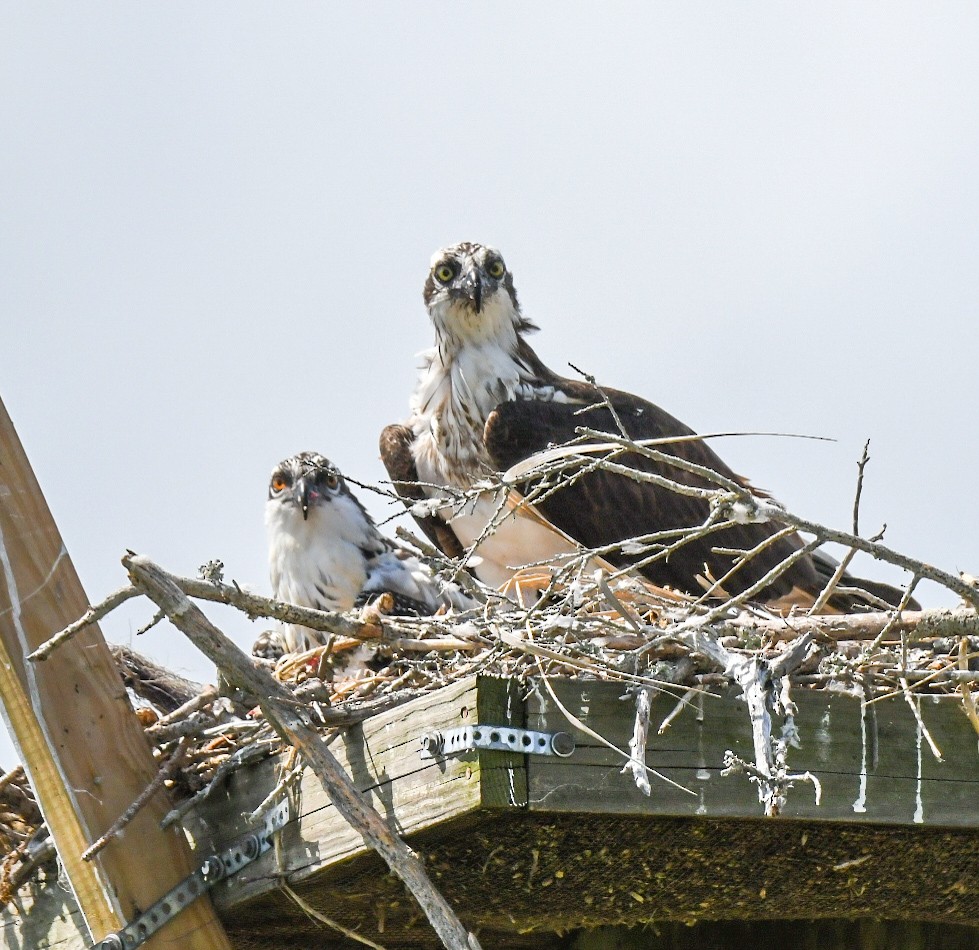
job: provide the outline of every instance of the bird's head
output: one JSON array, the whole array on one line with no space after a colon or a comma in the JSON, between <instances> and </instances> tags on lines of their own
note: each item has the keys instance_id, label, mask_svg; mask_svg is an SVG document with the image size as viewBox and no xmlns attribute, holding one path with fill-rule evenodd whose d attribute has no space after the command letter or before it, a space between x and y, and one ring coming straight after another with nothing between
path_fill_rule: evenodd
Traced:
<instances>
[{"instance_id":1,"label":"bird's head","mask_svg":"<svg viewBox=\"0 0 979 950\"><path fill-rule=\"evenodd\" d=\"M331 461L316 452L302 452L279 463L273 471L269 483L268 506L280 511L288 510L300 515L307 521L311 511L330 503L340 495L349 494L339 470Z\"/></svg>"},{"instance_id":2,"label":"bird's head","mask_svg":"<svg viewBox=\"0 0 979 950\"><path fill-rule=\"evenodd\" d=\"M439 336L460 343L475 343L512 336L532 326L522 318L511 274L498 250L478 243L464 242L437 251L433 257L429 274L424 287L424 300Z\"/></svg>"}]
</instances>

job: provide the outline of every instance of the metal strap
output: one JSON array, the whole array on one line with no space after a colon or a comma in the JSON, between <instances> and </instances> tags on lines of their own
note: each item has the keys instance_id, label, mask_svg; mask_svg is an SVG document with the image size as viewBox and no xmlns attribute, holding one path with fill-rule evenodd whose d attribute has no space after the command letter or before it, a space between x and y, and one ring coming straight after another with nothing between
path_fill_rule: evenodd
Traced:
<instances>
[{"instance_id":1,"label":"metal strap","mask_svg":"<svg viewBox=\"0 0 979 950\"><path fill-rule=\"evenodd\" d=\"M139 946L198 897L218 882L237 873L272 847L271 836L285 825L290 817L289 799L284 799L265 814L262 827L254 833L238 838L226 849L205 859L198 869L173 888L139 917L121 930L107 936L93 945L89 950L131 950Z\"/></svg>"},{"instance_id":2,"label":"metal strap","mask_svg":"<svg viewBox=\"0 0 979 950\"><path fill-rule=\"evenodd\" d=\"M421 738L421 758L426 759L457 754L478 749L490 749L540 755L569 756L575 751L575 742L571 735L563 732L549 733L505 726L478 725L464 726L449 730L426 733Z\"/></svg>"}]
</instances>

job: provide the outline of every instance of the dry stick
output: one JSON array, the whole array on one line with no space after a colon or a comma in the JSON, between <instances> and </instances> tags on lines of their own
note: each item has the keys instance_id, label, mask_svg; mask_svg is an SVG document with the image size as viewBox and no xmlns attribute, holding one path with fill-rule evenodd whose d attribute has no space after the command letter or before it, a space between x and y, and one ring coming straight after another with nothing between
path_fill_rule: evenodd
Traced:
<instances>
[{"instance_id":1,"label":"dry stick","mask_svg":"<svg viewBox=\"0 0 979 950\"><path fill-rule=\"evenodd\" d=\"M657 734L662 735L668 730L672 723L685 707L690 706L696 709L690 701L698 692L698 690L692 689L688 689L686 693L681 697L675 707L663 720L658 729Z\"/></svg>"},{"instance_id":2,"label":"dry stick","mask_svg":"<svg viewBox=\"0 0 979 950\"><path fill-rule=\"evenodd\" d=\"M814 614L820 613L829 600L853 559L856 553L856 549L851 547L838 566L829 581L807 613ZM869 461L869 438L864 446L861 458L858 462L858 474L853 507L852 528L854 535L859 535L859 509L864 477L865 468Z\"/></svg>"},{"instance_id":3,"label":"dry stick","mask_svg":"<svg viewBox=\"0 0 979 950\"><path fill-rule=\"evenodd\" d=\"M279 741L256 739L247 745L241 747L219 764L207 784L192 796L170 810L161 820L160 825L164 830L180 820L221 786L228 775L252 761L267 758Z\"/></svg>"},{"instance_id":4,"label":"dry stick","mask_svg":"<svg viewBox=\"0 0 979 950\"><path fill-rule=\"evenodd\" d=\"M710 468L632 441L626 438L586 427L577 427L576 431L583 435L616 443L626 452L639 454L666 466L676 468L699 476L712 483L720 486L740 498L749 499L753 497L752 492L743 485L721 474ZM708 498L717 494L717 490L698 488L680 483L666 484L673 480L659 476L650 480L676 491L696 497ZM627 470L624 474L638 471L627 466L616 466ZM652 473L640 472L644 478Z\"/></svg>"},{"instance_id":5,"label":"dry stick","mask_svg":"<svg viewBox=\"0 0 979 950\"><path fill-rule=\"evenodd\" d=\"M203 687L200 693L167 715L163 716L146 730L151 736L156 730L160 730L164 727L183 720L218 698L219 692L216 686L211 683Z\"/></svg>"},{"instance_id":6,"label":"dry stick","mask_svg":"<svg viewBox=\"0 0 979 950\"><path fill-rule=\"evenodd\" d=\"M345 927L338 922L326 916L303 900L296 892L287 885L282 884L281 888L288 897L293 900L302 911L312 919L320 922L336 930L352 940L376 950L386 950L383 946L372 941Z\"/></svg>"},{"instance_id":7,"label":"dry stick","mask_svg":"<svg viewBox=\"0 0 979 950\"><path fill-rule=\"evenodd\" d=\"M19 764L1 776L0 777L0 793L12 782L21 780L25 777L24 766Z\"/></svg>"},{"instance_id":8,"label":"dry stick","mask_svg":"<svg viewBox=\"0 0 979 950\"><path fill-rule=\"evenodd\" d=\"M9 888L11 895L15 894L23 884L33 879L35 870L50 861L56 858L57 854L53 840L49 836L42 840L38 840L40 833L47 834L47 827L43 826L37 830L29 841L24 843L20 865L13 872L10 877Z\"/></svg>"},{"instance_id":9,"label":"dry stick","mask_svg":"<svg viewBox=\"0 0 979 950\"><path fill-rule=\"evenodd\" d=\"M910 708L916 720L918 727L925 738L930 748L935 759L939 762L944 761L941 751L935 742L925 725L918 706L913 697L907 679L903 676L900 681L904 697Z\"/></svg>"},{"instance_id":10,"label":"dry stick","mask_svg":"<svg viewBox=\"0 0 979 950\"><path fill-rule=\"evenodd\" d=\"M556 706L571 724L629 762L634 762L633 756L618 747L581 721L563 704L554 691L547 677L539 655L534 655L540 679ZM647 773L654 775L668 784L689 795L696 796L697 793L674 781L655 769L641 763L641 766ZM640 763L635 763L638 769Z\"/></svg>"},{"instance_id":11,"label":"dry stick","mask_svg":"<svg viewBox=\"0 0 979 950\"><path fill-rule=\"evenodd\" d=\"M969 684L960 681L958 686L966 713L975 731L979 735L979 712ZM959 639L958 662L959 672L969 674L967 639L963 637Z\"/></svg>"},{"instance_id":12,"label":"dry stick","mask_svg":"<svg viewBox=\"0 0 979 950\"><path fill-rule=\"evenodd\" d=\"M876 559L891 563L923 578L934 581L962 597L966 601L979 609L979 587L972 587L960 578L900 553L877 541L859 537L852 533L835 530L796 515L769 501L757 498L742 486L708 468L645 447L615 435L579 426L580 433L618 444L627 450L700 476L722 489L696 488L623 465L607 463L603 468L640 482L649 482L690 497L698 497L715 504L730 504L739 502L753 506L759 519L775 521L813 535L819 540L832 542L867 553Z\"/></svg>"},{"instance_id":13,"label":"dry stick","mask_svg":"<svg viewBox=\"0 0 979 950\"><path fill-rule=\"evenodd\" d=\"M402 637L393 639L386 644L395 652L472 652L485 650L486 645L480 642L448 637L438 637L427 639Z\"/></svg>"},{"instance_id":14,"label":"dry stick","mask_svg":"<svg viewBox=\"0 0 979 950\"><path fill-rule=\"evenodd\" d=\"M167 578L185 594L195 598L234 606L243 611L250 619L265 617L322 631L361 640L378 639L382 631L377 625L354 620L341 613L297 606L246 592L237 586L197 579L181 577L167 573ZM28 660L37 661L46 659L56 648L130 598L142 592L135 587L126 587L112 594L99 604L89 609L83 617L55 635L30 654Z\"/></svg>"},{"instance_id":15,"label":"dry stick","mask_svg":"<svg viewBox=\"0 0 979 950\"><path fill-rule=\"evenodd\" d=\"M259 697L264 715L279 735L301 751L321 782L338 811L380 855L414 895L447 950L479 950L478 940L466 931L451 907L429 879L420 861L360 794L335 757L324 745L320 736L302 716L290 691L262 669L257 668L188 598L175 578L147 558L127 554L122 560L133 582L167 613L169 618L221 671L228 679L246 691Z\"/></svg>"},{"instance_id":16,"label":"dry stick","mask_svg":"<svg viewBox=\"0 0 979 950\"><path fill-rule=\"evenodd\" d=\"M896 628L900 620L906 615L904 612L909 603L921 576L916 572L906 587L898 606L893 612L889 621L875 638L865 652L869 655L873 654L887 635ZM907 632L906 630L898 630L903 642Z\"/></svg>"},{"instance_id":17,"label":"dry stick","mask_svg":"<svg viewBox=\"0 0 979 950\"><path fill-rule=\"evenodd\" d=\"M59 646L92 624L97 622L121 604L140 593L135 587L127 586L112 593L97 605L92 606L77 620L52 637L27 657L32 660L43 660Z\"/></svg>"},{"instance_id":18,"label":"dry stick","mask_svg":"<svg viewBox=\"0 0 979 950\"><path fill-rule=\"evenodd\" d=\"M140 795L110 827L106 832L81 854L81 860L90 861L116 836L129 824L140 810L164 785L165 781L173 777L183 761L189 742L188 737L182 737L170 758Z\"/></svg>"},{"instance_id":19,"label":"dry stick","mask_svg":"<svg viewBox=\"0 0 979 950\"><path fill-rule=\"evenodd\" d=\"M900 679L902 691L906 686L906 682L915 684L910 690L920 692L922 687L937 682L974 682L979 674L957 670L954 661L934 670L909 670L905 661L899 666L880 665L877 670L880 677L896 677ZM879 701L889 699L900 694L900 690L885 691L871 700L867 701L867 705L873 705ZM979 653L966 653L966 661L975 658Z\"/></svg>"},{"instance_id":20,"label":"dry stick","mask_svg":"<svg viewBox=\"0 0 979 950\"><path fill-rule=\"evenodd\" d=\"M682 687L677 684L629 673L593 660L583 659L545 647L532 639L526 639L516 634L501 631L499 635L500 642L509 647L532 656L536 659L542 658L558 664L591 672L600 670L611 678L652 688L673 698L678 699L677 693ZM708 691L698 691L711 695Z\"/></svg>"},{"instance_id":21,"label":"dry stick","mask_svg":"<svg viewBox=\"0 0 979 950\"><path fill-rule=\"evenodd\" d=\"M635 692L636 712L633 735L629 743L631 759L621 768L621 774L631 772L637 788L648 797L651 795L651 786L646 770L645 761L649 727L651 697L648 689L640 688Z\"/></svg>"},{"instance_id":22,"label":"dry stick","mask_svg":"<svg viewBox=\"0 0 979 950\"><path fill-rule=\"evenodd\" d=\"M750 633L756 633L775 640L790 640L807 632L824 641L873 640L887 634L909 633L919 640L942 637L979 636L979 615L971 609L958 609L934 608L920 611L902 612L898 620L892 612L871 612L856 614L813 616L805 615L766 619L744 615L732 618L713 620L703 617L683 622L689 626L706 625L718 636L743 636ZM657 641L671 636L670 630L665 630Z\"/></svg>"},{"instance_id":23,"label":"dry stick","mask_svg":"<svg viewBox=\"0 0 979 950\"><path fill-rule=\"evenodd\" d=\"M822 541L815 539L797 550L780 562L757 581L740 593L727 599L724 603L710 610L705 616L706 620L716 619L728 613L732 607L743 605L769 586L776 579L791 568L794 563L806 556L821 545Z\"/></svg>"},{"instance_id":24,"label":"dry stick","mask_svg":"<svg viewBox=\"0 0 979 950\"><path fill-rule=\"evenodd\" d=\"M891 563L923 578L934 581L950 590L975 607L979 608L979 589L971 587L956 576L904 555L878 542L858 537L849 533L827 528L819 524L781 510L772 515L773 520L792 525L799 530L812 534L824 541L828 541L845 546L851 546L880 560Z\"/></svg>"},{"instance_id":25,"label":"dry stick","mask_svg":"<svg viewBox=\"0 0 979 950\"><path fill-rule=\"evenodd\" d=\"M671 532L679 536L677 540L655 552L625 567L610 575L611 580L636 571L640 571L645 567L658 561L667 560L677 550L694 541L720 531L730 526L730 522L723 519L723 514L718 507L712 510L703 524ZM622 541L613 547L621 547Z\"/></svg>"},{"instance_id":26,"label":"dry stick","mask_svg":"<svg viewBox=\"0 0 979 950\"><path fill-rule=\"evenodd\" d=\"M587 373L574 364L569 362L569 366L586 380L596 391L600 397L602 403L609 411L621 435L625 438L629 438L628 433L624 426L620 417L606 393L598 384L595 376ZM596 407L589 406L577 411L580 413Z\"/></svg>"},{"instance_id":27,"label":"dry stick","mask_svg":"<svg viewBox=\"0 0 979 950\"><path fill-rule=\"evenodd\" d=\"M738 554L738 560L722 577L714 581L712 585L698 598L697 603L703 603L717 591L721 591L723 596L731 596L722 592L725 592L724 584L735 574L769 547L795 532L793 528L785 527L769 535L751 549ZM723 522L722 527L728 526L731 522ZM718 551L718 553L729 553L726 551Z\"/></svg>"},{"instance_id":28,"label":"dry stick","mask_svg":"<svg viewBox=\"0 0 979 950\"><path fill-rule=\"evenodd\" d=\"M611 589L602 571L597 572L597 585L600 591L605 597L614 609L637 633L642 634L644 631L644 626L641 621L633 612L633 611L621 602Z\"/></svg>"}]
</instances>

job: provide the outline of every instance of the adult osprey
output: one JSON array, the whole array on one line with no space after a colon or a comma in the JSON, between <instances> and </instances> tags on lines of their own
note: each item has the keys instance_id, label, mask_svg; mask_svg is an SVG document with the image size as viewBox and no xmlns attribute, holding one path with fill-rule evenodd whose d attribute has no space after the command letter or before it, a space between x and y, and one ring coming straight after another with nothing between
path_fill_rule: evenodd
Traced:
<instances>
[{"instance_id":1,"label":"adult osprey","mask_svg":"<svg viewBox=\"0 0 979 950\"><path fill-rule=\"evenodd\" d=\"M407 424L387 426L380 437L381 455L390 476L425 531L446 553L456 557L479 540L497 505L488 493L461 505L436 505L419 515L418 499L446 499L453 489L468 489L491 473L504 471L535 454L575 438L577 426L617 433L619 419L632 440L692 436L694 431L657 406L627 392L602 388L613 413L592 384L559 376L542 363L525 338L537 327L521 313L511 274L497 249L468 241L436 252L424 289L424 299L436 333L436 346L428 353ZM599 469L534 502L540 518L519 510L479 543L473 562L476 575L491 586L506 583L518 566L561 556L576 549L567 537L590 549L657 532L696 528L709 518L707 501ZM639 570L654 583L697 595L724 577L723 588L729 595L743 592L804 545L799 536L771 523L741 523L717 528L674 549L668 557L646 563ZM832 574L833 561L807 553L760 592L756 600L781 606L811 606ZM894 587L845 576L828 606L845 611L878 598L896 605L901 595ZM664 453L707 468L750 489L703 440L691 439L660 447ZM678 467L631 453L615 461L689 486L713 488L717 485ZM773 539L733 573L735 550L751 551L769 538ZM606 555L615 565L629 565L630 557L619 549Z\"/></svg>"},{"instance_id":2,"label":"adult osprey","mask_svg":"<svg viewBox=\"0 0 979 950\"><path fill-rule=\"evenodd\" d=\"M312 608L339 611L365 605L386 592L393 597L395 614L432 615L444 606L465 609L473 603L456 585L443 585L415 555L381 534L373 520L348 487L338 468L319 453L304 452L279 462L270 477L265 515L268 537L268 556L274 598L281 601ZM277 630L260 636L252 653L273 658L324 642L324 634L302 626L284 624Z\"/></svg>"}]
</instances>

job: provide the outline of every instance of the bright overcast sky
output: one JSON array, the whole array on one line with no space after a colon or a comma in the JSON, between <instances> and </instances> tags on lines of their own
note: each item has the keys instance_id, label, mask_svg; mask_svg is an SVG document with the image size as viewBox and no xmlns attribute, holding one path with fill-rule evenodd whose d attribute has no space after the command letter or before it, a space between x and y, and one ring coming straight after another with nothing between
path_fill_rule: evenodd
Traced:
<instances>
[{"instance_id":1,"label":"bright overcast sky","mask_svg":"<svg viewBox=\"0 0 979 950\"><path fill-rule=\"evenodd\" d=\"M129 547L182 574L221 557L231 578L268 593L262 514L269 472L278 459L303 449L320 450L361 481L381 482L377 433L406 414L420 352L433 338L420 295L432 251L464 238L495 244L512 268L525 312L542 326L534 346L558 372L573 362L606 383L643 394L700 431L759 430L828 435L835 444L752 437L716 444L725 459L800 514L847 529L860 447L872 439L861 519L866 534L886 523L888 544L944 568L977 572L976 308L979 295L979 6L973 4L511 3L15 3L0 5L0 388L91 600L126 581L118 559ZM212 679L209 667L169 626L132 636L152 611L145 604L104 623L104 632L195 678ZM210 612L243 647L264 628L233 614ZM900 582L901 573L858 560L863 573ZM925 605L953 604L952 596L922 584ZM389 512L382 500L363 497L378 518Z\"/></svg>"}]
</instances>

